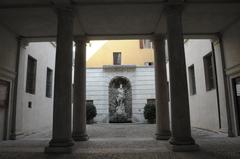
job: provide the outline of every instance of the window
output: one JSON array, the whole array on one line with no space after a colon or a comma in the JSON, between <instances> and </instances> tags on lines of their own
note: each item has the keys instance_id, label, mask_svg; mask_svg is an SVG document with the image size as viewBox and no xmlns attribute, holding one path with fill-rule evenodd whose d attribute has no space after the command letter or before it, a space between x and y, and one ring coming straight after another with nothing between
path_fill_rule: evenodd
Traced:
<instances>
[{"instance_id":1,"label":"window","mask_svg":"<svg viewBox=\"0 0 240 159\"><path fill-rule=\"evenodd\" d=\"M121 65L121 52L113 52L113 65Z\"/></svg>"},{"instance_id":2,"label":"window","mask_svg":"<svg viewBox=\"0 0 240 159\"><path fill-rule=\"evenodd\" d=\"M206 90L211 90L215 88L215 83L214 68L213 61L212 52L210 52L210 53L203 57L204 67L205 74Z\"/></svg>"},{"instance_id":3,"label":"window","mask_svg":"<svg viewBox=\"0 0 240 159\"><path fill-rule=\"evenodd\" d=\"M28 56L27 71L26 87L26 92L28 93L35 94L36 78L36 72L37 64L37 60L30 56Z\"/></svg>"},{"instance_id":4,"label":"window","mask_svg":"<svg viewBox=\"0 0 240 159\"><path fill-rule=\"evenodd\" d=\"M154 104L155 106L155 99L147 99L147 104Z\"/></svg>"},{"instance_id":5,"label":"window","mask_svg":"<svg viewBox=\"0 0 240 159\"><path fill-rule=\"evenodd\" d=\"M149 49L153 48L153 46L151 40L147 39L144 39L139 41L140 47L140 49Z\"/></svg>"},{"instance_id":6,"label":"window","mask_svg":"<svg viewBox=\"0 0 240 159\"><path fill-rule=\"evenodd\" d=\"M51 98L52 96L52 87L53 75L53 71L49 68L47 68L46 84L46 97Z\"/></svg>"},{"instance_id":7,"label":"window","mask_svg":"<svg viewBox=\"0 0 240 159\"><path fill-rule=\"evenodd\" d=\"M192 65L188 67L189 79L190 94L191 95L195 95L196 93L196 87L195 78L195 74L194 65Z\"/></svg>"}]
</instances>

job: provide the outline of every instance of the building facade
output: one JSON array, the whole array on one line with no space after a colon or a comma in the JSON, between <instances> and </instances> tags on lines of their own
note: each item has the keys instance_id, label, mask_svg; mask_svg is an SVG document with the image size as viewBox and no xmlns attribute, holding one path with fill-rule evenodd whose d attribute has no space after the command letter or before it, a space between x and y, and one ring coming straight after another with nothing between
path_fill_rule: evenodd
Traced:
<instances>
[{"instance_id":1,"label":"building facade","mask_svg":"<svg viewBox=\"0 0 240 159\"><path fill-rule=\"evenodd\" d=\"M186 62L186 68L188 79L189 99L190 109L191 125L197 127L217 131L227 132L228 126L227 121L226 100L224 88L223 77L223 71L221 67L222 66L221 55L218 51L219 43L209 40L189 40L185 42Z\"/></svg>"},{"instance_id":2,"label":"building facade","mask_svg":"<svg viewBox=\"0 0 240 159\"><path fill-rule=\"evenodd\" d=\"M152 43L148 40L110 40L105 43L102 47L98 49L92 57L88 59L87 64L87 87L86 96L87 102L93 102L97 109L98 114L94 121L101 122L111 122L111 107L117 107L113 104L116 97L112 97L111 94L113 94L111 86L113 83L124 78L129 86L128 90L130 93L125 92L130 101L129 108L131 119L128 119L132 122L137 122L141 123L145 122L143 115L143 109L145 105L155 99L155 82L153 62L154 61Z\"/></svg>"},{"instance_id":3,"label":"building facade","mask_svg":"<svg viewBox=\"0 0 240 159\"><path fill-rule=\"evenodd\" d=\"M113 83L124 78L127 82L129 92L128 97L131 102L129 107L130 113L130 122L139 123L145 123L143 112L145 104L155 102L155 79L153 51L152 42L145 40L114 40L106 42L99 47L92 56L87 59L86 82L86 101L91 102L97 107L97 114L95 121L99 123L107 123L111 122L111 109L113 101L117 98L111 96L111 92ZM185 40L186 62L186 67L188 79L189 97L191 122L192 126L211 130L227 132L228 127L227 120L226 100L223 86L223 73L221 68L222 64L218 50L218 43L214 43L209 40ZM52 90L54 85L53 81L54 77L55 49L54 43L44 42L46 43L33 43L25 44L21 51L19 59L19 70L17 99L16 126L17 135L25 135L36 132L42 129L46 129L51 128L53 107L53 94ZM210 72L212 76L212 86L207 86L207 82L206 78ZM206 69L206 57L210 56L211 68ZM87 48L93 48L96 43L92 42ZM30 88L26 85L30 82Z\"/></svg>"},{"instance_id":4,"label":"building facade","mask_svg":"<svg viewBox=\"0 0 240 159\"><path fill-rule=\"evenodd\" d=\"M109 122L109 86L113 78L126 77L132 84L132 102L133 100L132 108L133 122L145 122L143 115L143 109L146 103L151 102L151 100L155 100L155 79L154 70L153 47L143 47L144 42L136 40L130 40L126 41L109 41L90 58L87 63L87 100L91 101L96 105L98 112L98 116L96 117L96 121L101 122ZM228 126L227 121L226 102L223 80L222 61L219 59L221 56L218 51L218 43L214 43L210 40L185 40L186 62L186 67L188 79L190 110L191 122L192 126L217 131L227 132ZM121 54L120 64L114 64L114 55L116 52ZM212 66L206 66L206 58L208 54ZM210 82L206 80L210 74L212 75L211 82L212 86L208 86ZM124 61L125 57L129 62Z\"/></svg>"},{"instance_id":5,"label":"building facade","mask_svg":"<svg viewBox=\"0 0 240 159\"><path fill-rule=\"evenodd\" d=\"M17 105L16 120L16 130L17 136L26 135L38 132L44 130L50 129L52 125L53 103L53 95L54 82L55 60L55 51L56 49L53 43L47 42L35 42L31 43L25 43L24 47L21 51L19 59L19 70L17 95L17 99L16 103Z\"/></svg>"},{"instance_id":6,"label":"building facade","mask_svg":"<svg viewBox=\"0 0 240 159\"><path fill-rule=\"evenodd\" d=\"M147 66L125 65L121 66L104 66L101 68L88 68L87 71L87 98L86 96L87 101L92 101L96 107L98 115L95 119L98 122L109 122L109 111L111 102L110 97L111 93L110 88L111 90L111 84L115 78L115 80L119 79L124 78L129 82L131 93L129 97L132 102L131 106L132 116L131 122L138 122L142 123L146 121L143 116L143 109L145 105L150 101L155 99L155 93L154 84L155 86L154 77L154 70L153 66Z\"/></svg>"},{"instance_id":7,"label":"building facade","mask_svg":"<svg viewBox=\"0 0 240 159\"><path fill-rule=\"evenodd\" d=\"M128 97L131 102L130 110L130 122L139 123L145 123L143 112L145 104L155 102L155 83L154 60L152 42L145 40L111 40L104 43L87 59L86 82L86 98L87 102L91 102L97 107L97 114L95 121L99 123L107 123L111 122L111 100L117 97L111 97L111 87L115 81L124 79L128 82L130 92ZM219 49L219 43L208 40L185 40L186 61L186 65L189 93L191 126L217 131L227 132L228 128L226 101L224 85L221 55ZM26 135L36 132L43 129L49 129L52 123L53 101L54 72L55 54L55 43L43 42L41 43L23 43L20 51L19 62L19 70L17 96L16 128L17 136ZM11 87L2 82L3 88L8 89ZM94 42L87 46L88 49L95 46ZM207 57L210 57L210 65L206 65ZM236 91L239 95L239 86L236 82ZM166 59L168 69L168 59ZM208 81L207 77L213 81Z\"/></svg>"}]
</instances>

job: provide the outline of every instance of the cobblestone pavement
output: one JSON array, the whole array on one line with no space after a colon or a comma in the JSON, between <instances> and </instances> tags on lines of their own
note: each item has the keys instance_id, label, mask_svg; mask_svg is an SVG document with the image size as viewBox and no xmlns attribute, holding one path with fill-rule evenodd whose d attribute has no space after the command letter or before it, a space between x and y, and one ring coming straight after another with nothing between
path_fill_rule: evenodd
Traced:
<instances>
[{"instance_id":1,"label":"cobblestone pavement","mask_svg":"<svg viewBox=\"0 0 240 159\"><path fill-rule=\"evenodd\" d=\"M63 155L48 155L43 153L44 147L48 145L51 135L49 130L42 131L42 132L30 135L15 141L5 141L0 143L0 159L26 158L27 159L53 159L57 158L68 159L72 158L77 159L87 158L88 159L118 159L122 158L126 159L130 158L151 159L196 159L222 159L220 158L229 159L240 159L240 137L230 138L225 135L227 134L220 133L194 128L192 130L192 134L196 141L200 146L200 150L196 152L191 152L179 153L173 152L167 149L168 141L158 141L154 139L155 125L153 124L93 124L87 126L87 132L90 137L89 141L75 143L73 154Z\"/></svg>"},{"instance_id":2,"label":"cobblestone pavement","mask_svg":"<svg viewBox=\"0 0 240 159\"><path fill-rule=\"evenodd\" d=\"M139 124L127 123L125 124L93 124L87 125L87 132L90 137L94 139L99 138L103 139L108 138L154 138L155 136L155 129L156 125L154 124ZM216 132L204 130L205 129L192 128L192 134L194 138L201 139L211 137L227 137L227 135L223 133ZM29 135L22 138L19 140L41 140L50 139L51 137L51 131L47 129L42 131L41 132Z\"/></svg>"}]
</instances>

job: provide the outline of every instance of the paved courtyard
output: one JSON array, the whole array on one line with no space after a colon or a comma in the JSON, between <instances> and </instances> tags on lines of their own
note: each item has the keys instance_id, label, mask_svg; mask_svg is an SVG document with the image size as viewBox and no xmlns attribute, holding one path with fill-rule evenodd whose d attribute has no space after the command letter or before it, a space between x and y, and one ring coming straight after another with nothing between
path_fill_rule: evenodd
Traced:
<instances>
[{"instance_id":1,"label":"paved courtyard","mask_svg":"<svg viewBox=\"0 0 240 159\"><path fill-rule=\"evenodd\" d=\"M200 150L196 152L172 152L167 149L168 141L158 141L154 140L155 124L95 124L87 126L87 130L90 137L90 141L75 143L73 154L57 155L48 155L43 153L45 147L49 142L51 134L49 130L45 130L39 133L33 134L15 141L5 141L0 143L0 159L12 159L16 158L25 159L53 159L57 158L70 159L72 158L77 159L87 158L88 159L118 159L122 158L126 159L130 158L151 159L196 159L222 159L220 158L229 159L231 158L236 159L240 159L240 137L236 138L230 138L226 136L226 134L203 130L195 128L192 129L192 133L197 142L200 146Z\"/></svg>"}]
</instances>

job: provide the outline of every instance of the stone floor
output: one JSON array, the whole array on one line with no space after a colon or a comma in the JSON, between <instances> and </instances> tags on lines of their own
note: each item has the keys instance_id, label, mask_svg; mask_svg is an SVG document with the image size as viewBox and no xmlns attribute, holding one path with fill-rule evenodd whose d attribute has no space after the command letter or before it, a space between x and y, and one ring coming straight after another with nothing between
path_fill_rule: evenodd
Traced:
<instances>
[{"instance_id":1,"label":"stone floor","mask_svg":"<svg viewBox=\"0 0 240 159\"><path fill-rule=\"evenodd\" d=\"M168 141L158 141L154 140L155 124L95 124L87 126L87 130L90 137L90 141L75 143L73 154L57 155L50 155L42 153L50 138L51 134L49 130L46 130L39 133L30 135L15 141L5 141L0 143L0 159L13 159L17 158L22 159L53 159L57 158L62 159L81 159L85 158L90 159L131 159L135 158L144 159L216 159L240 159L240 137L232 138L227 137L226 134L203 130L195 128L192 129L192 133L197 142L200 146L200 150L196 152L173 152L167 149Z\"/></svg>"}]
</instances>

